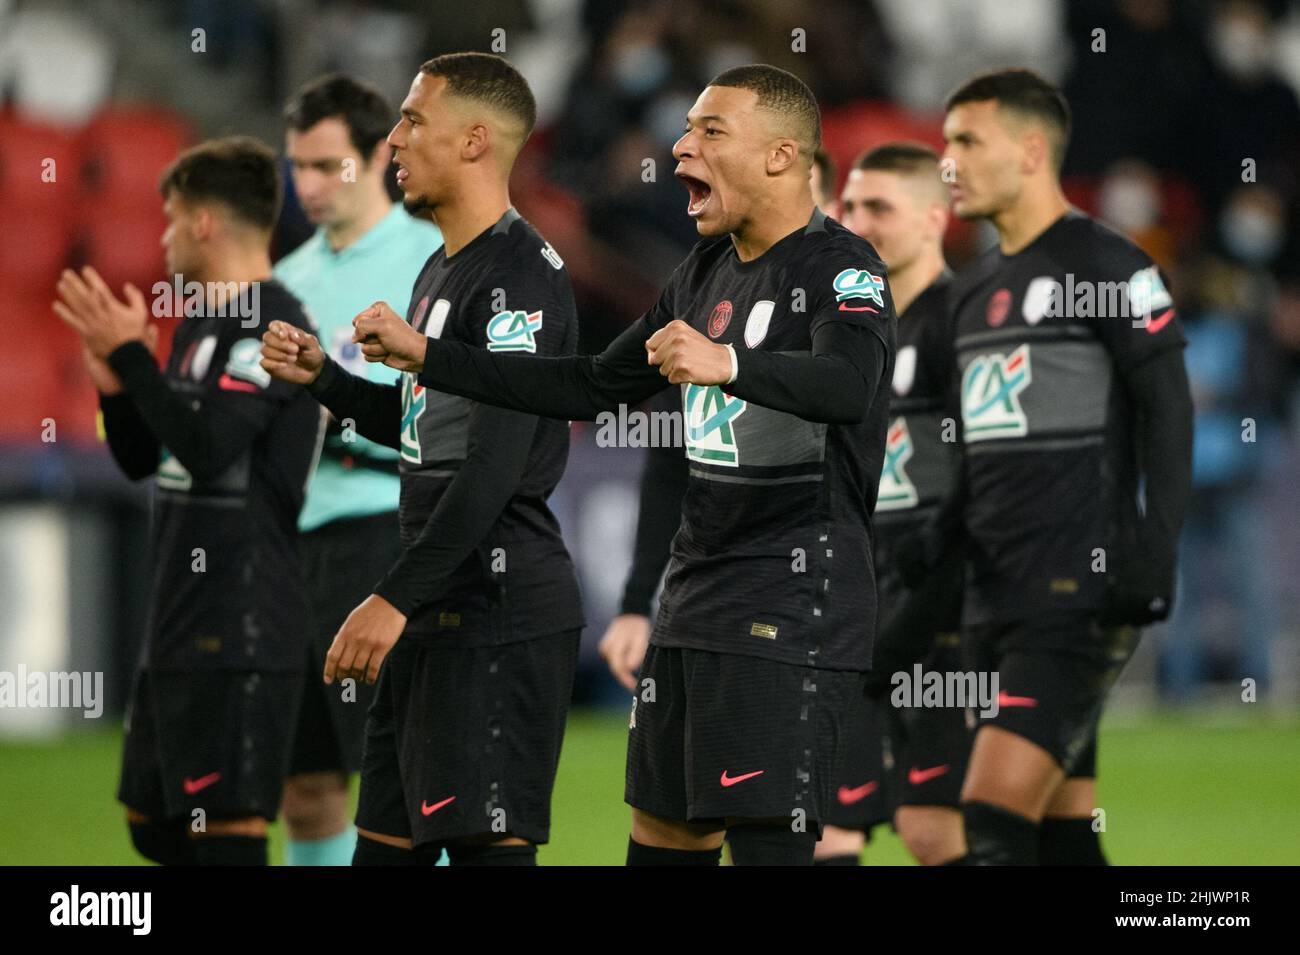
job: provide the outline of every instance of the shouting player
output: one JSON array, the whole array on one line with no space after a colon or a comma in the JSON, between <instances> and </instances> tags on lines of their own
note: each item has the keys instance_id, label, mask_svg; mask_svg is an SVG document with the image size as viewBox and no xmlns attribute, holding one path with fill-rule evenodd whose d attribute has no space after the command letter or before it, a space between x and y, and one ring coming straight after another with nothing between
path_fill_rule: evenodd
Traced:
<instances>
[{"instance_id":1,"label":"shouting player","mask_svg":"<svg viewBox=\"0 0 1300 955\"><path fill-rule=\"evenodd\" d=\"M308 674L282 806L287 830L286 861L291 865L348 865L357 838L348 815L348 776L360 769L365 719L374 688L362 681L327 687L319 681L328 649L342 622L400 556L398 452L357 435L355 428L330 417L326 441L299 519L301 564L311 603L313 627L305 659ZM385 138L396 114L378 91L349 77L334 74L312 82L292 98L286 109L286 146L296 194L308 219L318 226L317 233L275 266L275 275L301 301L315 323L324 349L344 368L376 382L395 382L397 373L381 365L367 364L351 341L351 318L377 298L404 302L421 268L442 240L436 227L412 216L390 200L383 180L392 156Z\"/></svg>"},{"instance_id":2,"label":"shouting player","mask_svg":"<svg viewBox=\"0 0 1300 955\"><path fill-rule=\"evenodd\" d=\"M922 864L945 864L966 854L958 798L970 745L964 707L894 708L888 696L892 675L921 661L927 671L948 672L961 669L959 642L962 572L959 550L912 592L902 585L895 552L900 543L918 533L953 489L957 461L954 434L945 435L946 403L950 394L952 355L947 298L951 275L944 262L942 243L949 219L947 189L941 180L937 154L924 144L900 142L883 145L856 159L840 197L843 224L875 246L889 269L891 290L899 313L898 352L893 375L885 459L875 513L877 585L882 609L871 683L874 697L863 720L869 731L852 744L833 820L843 820L843 829L830 830L818 848L819 858L849 864L856 861L869 828L890 818L912 855Z\"/></svg>"},{"instance_id":3,"label":"shouting player","mask_svg":"<svg viewBox=\"0 0 1300 955\"><path fill-rule=\"evenodd\" d=\"M713 80L693 105L674 153L701 241L672 276L656 305L598 356L535 360L423 337L386 310L358 316L356 327L367 356L419 372L426 386L558 418L593 419L601 411L644 400L670 384L682 387L689 480L652 642L644 660L630 728L626 796L633 809L629 864L717 864L725 834L735 864L809 864L841 759L846 713L864 691L876 616L869 522L882 462L895 323L883 267L871 246L816 210L809 184L811 158L820 138L820 113L810 90L794 76L769 65L730 69Z\"/></svg>"},{"instance_id":4,"label":"shouting player","mask_svg":"<svg viewBox=\"0 0 1300 955\"><path fill-rule=\"evenodd\" d=\"M354 864L427 864L446 846L452 865L530 865L549 836L550 800L584 622L574 569L546 501L563 473L568 449L568 425L434 391L407 373L397 385L374 383L346 371L310 336L283 324L264 335L263 366L278 377L305 385L338 418L354 418L358 433L401 451L401 556L341 627L326 658L326 681L350 676L378 682L366 729ZM560 357L574 352L578 328L568 276L558 255L509 204L510 168L536 121L534 98L523 77L500 57L467 52L439 57L422 65L401 108L401 119L389 136L408 213L437 218L446 244L431 256L417 280L403 327L423 340L441 339L472 349Z\"/></svg>"},{"instance_id":5,"label":"shouting player","mask_svg":"<svg viewBox=\"0 0 1300 955\"><path fill-rule=\"evenodd\" d=\"M1069 108L1058 90L1030 71L1008 70L973 78L949 97L944 127L954 212L965 219L986 218L997 230L999 243L957 278L952 291L963 428L962 488L953 499L971 546L963 621L972 668L999 674L999 709L979 726L961 799L971 864L1103 864L1094 822L1097 724L1106 694L1136 645L1136 627L1166 617L1172 598L1176 542L1190 489L1191 405L1182 355L1184 336L1160 270L1133 243L1069 206L1058 181L1070 127Z\"/></svg>"},{"instance_id":6,"label":"shouting player","mask_svg":"<svg viewBox=\"0 0 1300 955\"><path fill-rule=\"evenodd\" d=\"M151 350L150 305L129 283L119 300L92 269L63 273L55 310L83 336L87 366L99 391L107 438L116 463L133 479L156 475L153 528L156 563L148 628L127 714L120 799L125 804L133 843L142 855L161 864L266 864L266 825L278 812L302 683L302 623L308 609L295 555L298 516L321 436L319 409L301 390L276 382L260 365L260 337L271 322L306 330L309 324L297 300L272 278L269 244L281 197L275 154L255 140L237 137L204 143L179 156L160 183L168 225L163 237L168 268L184 293L176 308L184 314L165 370L159 370Z\"/></svg>"}]
</instances>

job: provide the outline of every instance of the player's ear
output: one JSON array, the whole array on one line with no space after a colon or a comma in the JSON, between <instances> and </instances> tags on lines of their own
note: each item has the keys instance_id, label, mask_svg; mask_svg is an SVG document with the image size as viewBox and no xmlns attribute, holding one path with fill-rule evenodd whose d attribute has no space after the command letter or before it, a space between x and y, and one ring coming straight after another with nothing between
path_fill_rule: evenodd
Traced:
<instances>
[{"instance_id":1,"label":"player's ear","mask_svg":"<svg viewBox=\"0 0 1300 955\"><path fill-rule=\"evenodd\" d=\"M1034 127L1029 127L1021 137L1022 151L1022 170L1027 174L1033 174L1040 170L1044 164L1050 163L1050 144L1043 131Z\"/></svg>"},{"instance_id":2,"label":"player's ear","mask_svg":"<svg viewBox=\"0 0 1300 955\"><path fill-rule=\"evenodd\" d=\"M476 122L466 130L464 143L462 149L462 157L467 160L476 160L482 156L488 151L491 141L491 135L488 125L482 122Z\"/></svg>"},{"instance_id":3,"label":"player's ear","mask_svg":"<svg viewBox=\"0 0 1300 955\"><path fill-rule=\"evenodd\" d=\"M386 140L380 139L373 148L370 155L366 161L368 167L384 169L389 165L392 155L392 148Z\"/></svg>"},{"instance_id":4,"label":"player's ear","mask_svg":"<svg viewBox=\"0 0 1300 955\"><path fill-rule=\"evenodd\" d=\"M794 140L782 139L776 141L768 153L767 168L767 174L772 175L779 174L794 166L799 157L798 145Z\"/></svg>"},{"instance_id":5,"label":"player's ear","mask_svg":"<svg viewBox=\"0 0 1300 955\"><path fill-rule=\"evenodd\" d=\"M947 227L950 220L950 210L948 204L941 202L931 202L927 211L927 217L937 236L942 238L946 232Z\"/></svg>"}]
</instances>

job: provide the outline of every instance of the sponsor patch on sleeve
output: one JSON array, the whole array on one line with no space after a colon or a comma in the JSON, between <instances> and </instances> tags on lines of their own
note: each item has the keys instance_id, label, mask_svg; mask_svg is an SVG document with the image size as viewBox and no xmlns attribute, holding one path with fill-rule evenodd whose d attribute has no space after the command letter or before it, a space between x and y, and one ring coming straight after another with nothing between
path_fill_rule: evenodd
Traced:
<instances>
[{"instance_id":1,"label":"sponsor patch on sleeve","mask_svg":"<svg viewBox=\"0 0 1300 955\"><path fill-rule=\"evenodd\" d=\"M543 325L543 311L540 309L534 312L524 310L504 311L497 313L488 323L487 328L488 350L503 352L525 352L536 353L536 335Z\"/></svg>"},{"instance_id":2,"label":"sponsor patch on sleeve","mask_svg":"<svg viewBox=\"0 0 1300 955\"><path fill-rule=\"evenodd\" d=\"M255 338L245 338L236 342L231 346L223 375L220 381L220 386L228 390L251 391L267 387L271 381L271 374L260 366L262 344L260 340Z\"/></svg>"},{"instance_id":3,"label":"sponsor patch on sleeve","mask_svg":"<svg viewBox=\"0 0 1300 955\"><path fill-rule=\"evenodd\" d=\"M878 309L864 304L848 304L853 300L874 302L876 306L883 308L884 279L865 269L848 268L839 272L833 279L833 288L841 311L863 311L875 313Z\"/></svg>"}]
</instances>

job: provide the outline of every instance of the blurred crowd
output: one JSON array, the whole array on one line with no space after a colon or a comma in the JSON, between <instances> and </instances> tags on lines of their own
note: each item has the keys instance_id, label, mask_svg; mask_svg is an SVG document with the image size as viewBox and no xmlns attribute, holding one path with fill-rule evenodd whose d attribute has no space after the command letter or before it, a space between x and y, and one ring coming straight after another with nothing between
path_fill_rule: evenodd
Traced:
<instances>
[{"instance_id":1,"label":"blurred crowd","mask_svg":"<svg viewBox=\"0 0 1300 955\"><path fill-rule=\"evenodd\" d=\"M659 286L696 239L670 153L691 102L710 77L733 65L761 60L789 69L807 81L822 103L825 145L842 177L856 154L891 138L921 139L939 147L945 93L977 70L1027 65L1062 85L1075 115L1064 178L1070 200L1132 236L1168 273L1189 335L1187 362L1196 401L1195 499L1183 539L1183 577L1175 619L1161 633L1157 675L1169 700L1190 700L1203 681L1251 675L1265 686L1283 658L1294 660L1300 598L1300 200L1300 6L1282 0L553 0L88 0L79 3L0 0L0 205L17 210L41 184L13 163L24 128L69 142L92 207L105 209L93 130L107 116L152 117L153 139L136 129L131 141L163 141L140 164L164 162L182 125L191 138L242 130L280 142L279 107L302 81L335 68L366 77L398 102L422 59L463 48L501 52L517 64L535 87L541 123L516 172L515 203L566 256L583 318L583 350L597 350L653 300ZM0 236L0 293L10 302L39 303L52 281L44 270L90 256L96 225L73 211L52 260L32 265L31 232L7 227ZM36 444L36 431L12 415L14 355L0 371L6 398L1 435L7 447ZM957 224L948 241L949 261L958 267L991 240L981 229ZM290 195L278 241L281 255L308 234ZM162 271L156 243L133 269ZM151 205L133 239L144 243L157 218ZM5 319L54 329L52 315ZM3 485L12 492L27 476L6 467ZM49 234L39 209L28 217L37 236ZM86 388L68 369L68 389Z\"/></svg>"}]
</instances>

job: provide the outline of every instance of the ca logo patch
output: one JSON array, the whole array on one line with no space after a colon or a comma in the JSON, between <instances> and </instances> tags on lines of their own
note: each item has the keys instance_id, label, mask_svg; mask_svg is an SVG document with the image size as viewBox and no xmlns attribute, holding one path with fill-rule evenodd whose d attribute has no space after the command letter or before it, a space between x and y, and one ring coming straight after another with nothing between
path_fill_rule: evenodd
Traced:
<instances>
[{"instance_id":1,"label":"ca logo patch","mask_svg":"<svg viewBox=\"0 0 1300 955\"><path fill-rule=\"evenodd\" d=\"M400 454L403 459L418 464L422 462L422 455L418 425L419 420L425 409L427 400L426 389L417 383L417 376L410 373L403 373L401 385L402 411L400 438Z\"/></svg>"},{"instance_id":2,"label":"ca logo patch","mask_svg":"<svg viewBox=\"0 0 1300 955\"><path fill-rule=\"evenodd\" d=\"M883 279L864 269L849 268L838 273L833 280L833 288L836 293L836 301L858 298L868 299L883 308L883 293L885 284ZM840 310L869 310L865 308L854 309L843 305Z\"/></svg>"},{"instance_id":3,"label":"ca logo patch","mask_svg":"<svg viewBox=\"0 0 1300 955\"><path fill-rule=\"evenodd\" d=\"M1028 431L1026 416L1021 406L1019 396L1032 381L1029 345L1024 344L1008 355L992 354L978 356L972 360L963 373L961 388L964 438L967 443L1002 437L1023 437Z\"/></svg>"},{"instance_id":4,"label":"ca logo patch","mask_svg":"<svg viewBox=\"0 0 1300 955\"><path fill-rule=\"evenodd\" d=\"M913 445L905 418L899 416L891 425L887 433L885 453L876 507L879 511L901 510L914 507L918 502L918 493L903 467L913 457Z\"/></svg>"},{"instance_id":5,"label":"ca logo patch","mask_svg":"<svg viewBox=\"0 0 1300 955\"><path fill-rule=\"evenodd\" d=\"M541 329L543 321L543 310L530 313L524 310L500 312L491 319L487 325L488 351L516 352L520 351L536 353L536 344L535 335Z\"/></svg>"},{"instance_id":6,"label":"ca logo patch","mask_svg":"<svg viewBox=\"0 0 1300 955\"><path fill-rule=\"evenodd\" d=\"M223 378L221 382L222 387L232 387L226 376L250 383L258 388L266 388L271 382L271 374L260 366L262 341L255 338L245 338L234 343L230 348ZM239 388L235 390L253 390Z\"/></svg>"},{"instance_id":7,"label":"ca logo patch","mask_svg":"<svg viewBox=\"0 0 1300 955\"><path fill-rule=\"evenodd\" d=\"M739 464L739 453L733 426L734 420L745 411L747 404L745 400L726 395L717 385L706 386L683 384L683 402L687 459L694 461L733 467Z\"/></svg>"}]
</instances>

